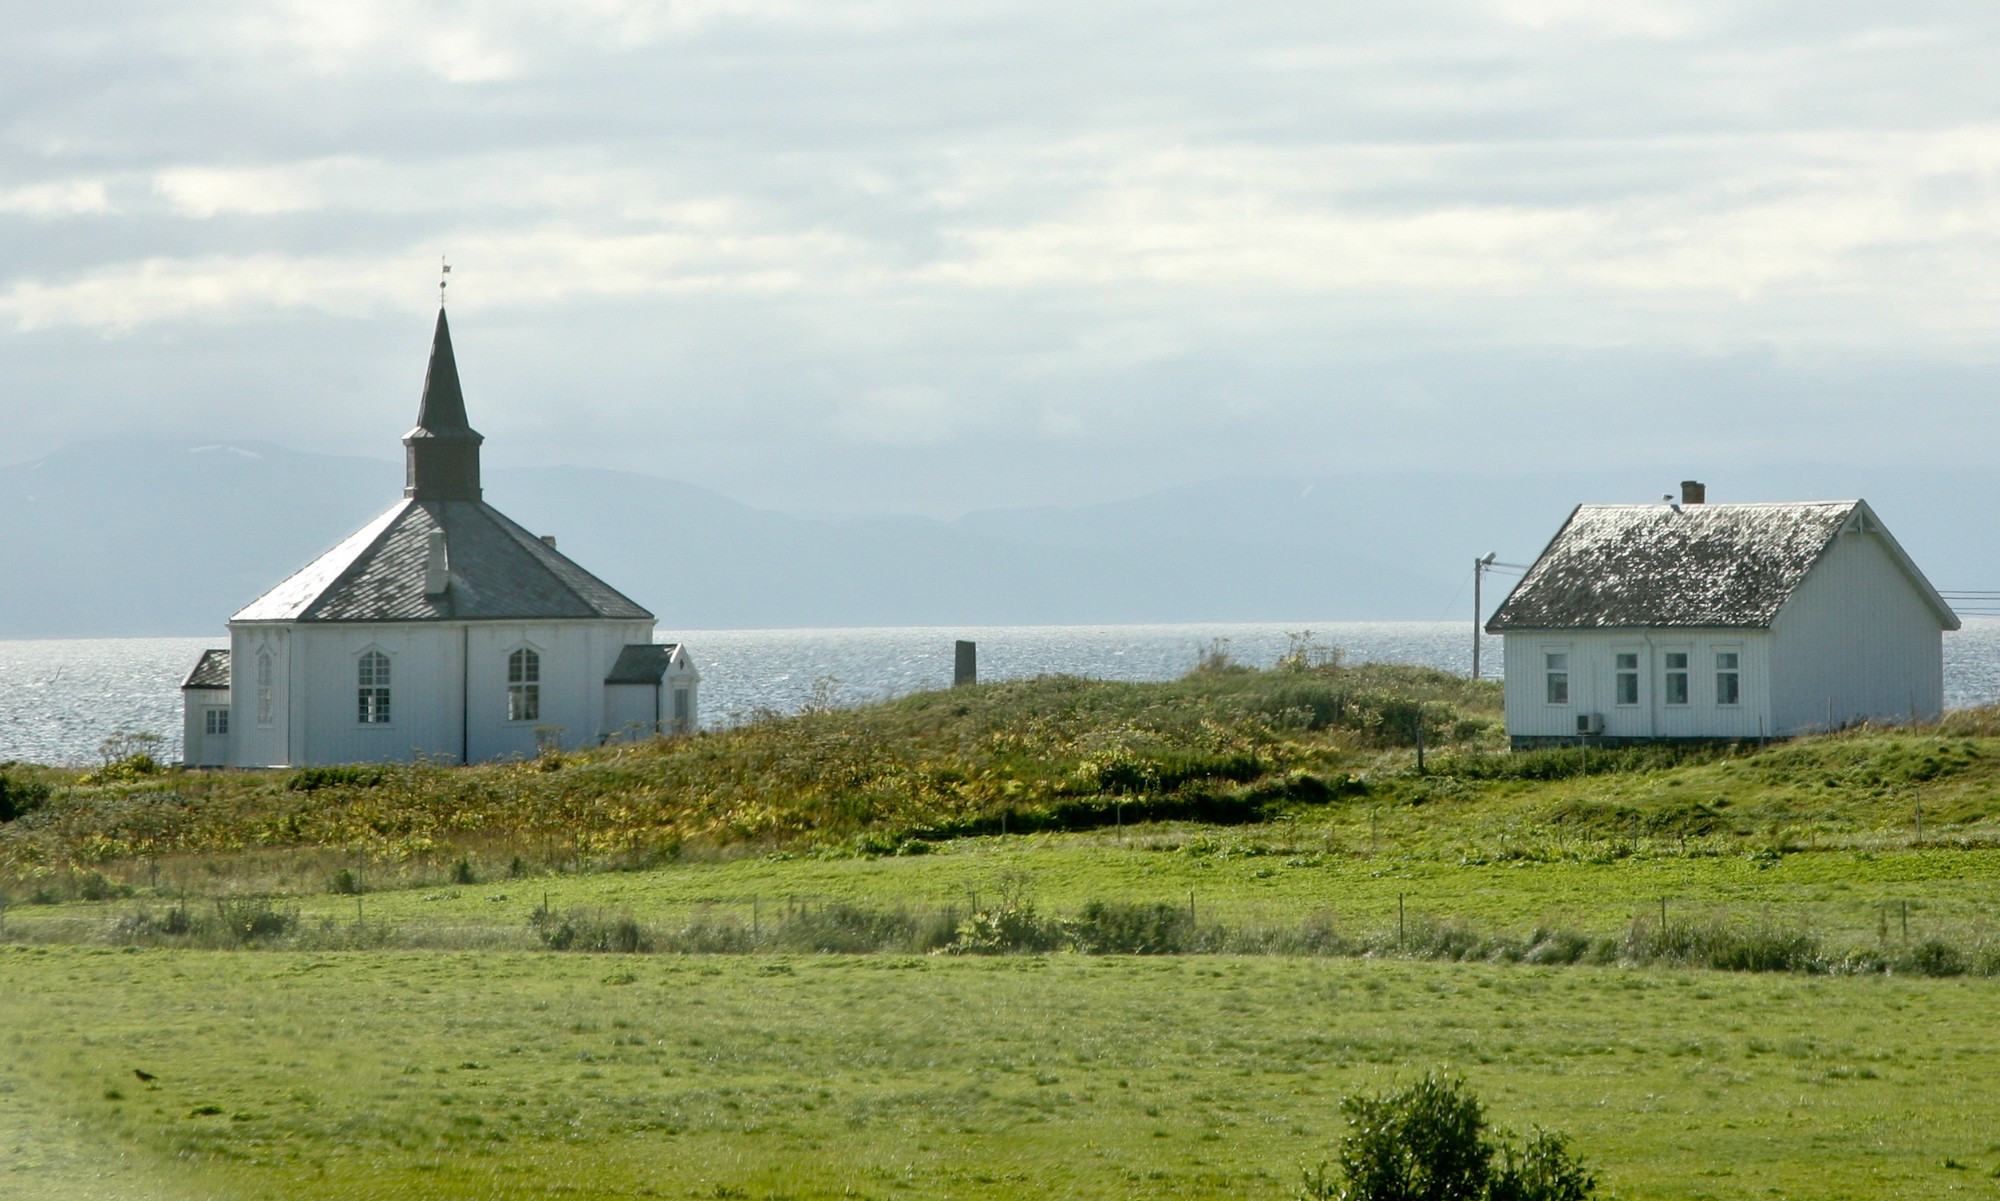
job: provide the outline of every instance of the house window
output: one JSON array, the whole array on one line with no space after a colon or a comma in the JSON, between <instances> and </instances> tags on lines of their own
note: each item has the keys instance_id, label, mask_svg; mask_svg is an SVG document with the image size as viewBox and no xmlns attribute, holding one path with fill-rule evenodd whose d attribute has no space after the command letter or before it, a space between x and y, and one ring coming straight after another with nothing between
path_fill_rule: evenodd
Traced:
<instances>
[{"instance_id":1,"label":"house window","mask_svg":"<svg viewBox=\"0 0 2000 1201\"><path fill-rule=\"evenodd\" d=\"M1614 655L1615 675L1615 704L1624 706L1637 705L1639 700L1639 674L1638 670L1639 656L1637 652L1619 652Z\"/></svg>"},{"instance_id":2,"label":"house window","mask_svg":"<svg viewBox=\"0 0 2000 1201\"><path fill-rule=\"evenodd\" d=\"M265 651L259 651L257 658L257 721L260 726L272 725L273 720L273 695L272 691L273 663L270 654Z\"/></svg>"},{"instance_id":3,"label":"house window","mask_svg":"<svg viewBox=\"0 0 2000 1201\"><path fill-rule=\"evenodd\" d=\"M539 654L531 649L523 648L512 651L508 658L508 721L533 721L539 719Z\"/></svg>"},{"instance_id":4,"label":"house window","mask_svg":"<svg viewBox=\"0 0 2000 1201\"><path fill-rule=\"evenodd\" d=\"M1716 703L1721 706L1733 706L1740 703L1739 652L1716 652Z\"/></svg>"},{"instance_id":5,"label":"house window","mask_svg":"<svg viewBox=\"0 0 2000 1201\"><path fill-rule=\"evenodd\" d=\"M1683 707L1689 703L1689 654L1685 652L1664 652L1663 657L1664 668L1663 679L1665 704Z\"/></svg>"},{"instance_id":6,"label":"house window","mask_svg":"<svg viewBox=\"0 0 2000 1201\"><path fill-rule=\"evenodd\" d=\"M205 711L205 733L212 736L217 735L226 735L228 731L228 710L220 708L210 708Z\"/></svg>"},{"instance_id":7,"label":"house window","mask_svg":"<svg viewBox=\"0 0 2000 1201\"><path fill-rule=\"evenodd\" d=\"M691 722L691 693L687 687L676 687L673 691L673 727L676 732L688 732Z\"/></svg>"},{"instance_id":8,"label":"house window","mask_svg":"<svg viewBox=\"0 0 2000 1201\"><path fill-rule=\"evenodd\" d=\"M1568 653L1564 652L1548 652L1545 656L1547 703L1553 705L1565 705L1569 703Z\"/></svg>"},{"instance_id":9,"label":"house window","mask_svg":"<svg viewBox=\"0 0 2000 1201\"><path fill-rule=\"evenodd\" d=\"M363 724L382 724L390 721L390 666L388 658L380 652L371 650L363 654L358 661L357 678L357 720Z\"/></svg>"}]
</instances>

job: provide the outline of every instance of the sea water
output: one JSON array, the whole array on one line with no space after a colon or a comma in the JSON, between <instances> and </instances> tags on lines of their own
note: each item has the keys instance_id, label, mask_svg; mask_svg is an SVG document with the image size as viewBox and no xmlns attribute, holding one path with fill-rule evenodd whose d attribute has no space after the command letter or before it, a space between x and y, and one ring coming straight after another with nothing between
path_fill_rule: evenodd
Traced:
<instances>
[{"instance_id":1,"label":"sea water","mask_svg":"<svg viewBox=\"0 0 2000 1201\"><path fill-rule=\"evenodd\" d=\"M1170 679L1188 672L1204 654L1221 652L1242 663L1268 667L1306 633L1319 647L1338 647L1348 662L1379 661L1421 664L1463 674L1471 667L1471 633L1464 622L1283 623L950 627L690 631L678 634L700 670L703 725L730 725L762 712L792 713L812 699L850 705L951 685L956 639L976 641L981 681L1063 674L1131 681ZM213 638L126 638L74 640L0 640L0 758L62 765L94 762L103 739L122 730L161 734L163 758L180 755L180 682ZM2000 618L1967 618L1964 630L1944 635L1946 705L1955 708L2000 701ZM1499 638L1482 639L1483 673L1497 677L1502 662Z\"/></svg>"}]
</instances>

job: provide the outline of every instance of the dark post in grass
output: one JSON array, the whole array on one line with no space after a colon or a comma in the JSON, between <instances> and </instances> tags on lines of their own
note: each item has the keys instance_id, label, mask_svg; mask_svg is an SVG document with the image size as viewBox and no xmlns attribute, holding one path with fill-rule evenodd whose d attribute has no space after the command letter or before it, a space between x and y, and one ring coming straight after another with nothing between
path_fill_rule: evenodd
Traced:
<instances>
[{"instance_id":1,"label":"dark post in grass","mask_svg":"<svg viewBox=\"0 0 2000 1201\"><path fill-rule=\"evenodd\" d=\"M958 639L955 644L954 687L964 687L976 684L977 673L976 666L976 642Z\"/></svg>"},{"instance_id":2,"label":"dark post in grass","mask_svg":"<svg viewBox=\"0 0 2000 1201\"><path fill-rule=\"evenodd\" d=\"M1398 892L1398 950L1404 949L1406 941L1405 902L1405 894Z\"/></svg>"}]
</instances>

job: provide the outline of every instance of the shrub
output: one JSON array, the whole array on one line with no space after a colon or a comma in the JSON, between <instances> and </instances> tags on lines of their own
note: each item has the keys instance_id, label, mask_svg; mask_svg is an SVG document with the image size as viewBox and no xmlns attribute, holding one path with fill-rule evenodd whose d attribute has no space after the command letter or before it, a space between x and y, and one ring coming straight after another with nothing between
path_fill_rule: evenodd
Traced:
<instances>
[{"instance_id":1,"label":"shrub","mask_svg":"<svg viewBox=\"0 0 2000 1201\"><path fill-rule=\"evenodd\" d=\"M959 924L955 938L945 949L953 953L996 954L1049 951L1060 945L1062 934L1059 923L1042 919L1037 915L1031 902L1022 899L1009 901L993 908L974 912Z\"/></svg>"},{"instance_id":2,"label":"shrub","mask_svg":"<svg viewBox=\"0 0 2000 1201\"><path fill-rule=\"evenodd\" d=\"M93 870L84 873L76 878L77 895L84 900L93 902L132 896L134 891L130 886L113 881L101 872Z\"/></svg>"},{"instance_id":3,"label":"shrub","mask_svg":"<svg viewBox=\"0 0 2000 1201\"><path fill-rule=\"evenodd\" d=\"M1560 1133L1536 1129L1518 1155L1510 1146L1500 1148L1501 1164L1490 1180L1487 1195L1490 1201L1587 1201L1595 1192L1595 1177L1570 1155L1566 1139Z\"/></svg>"},{"instance_id":4,"label":"shrub","mask_svg":"<svg viewBox=\"0 0 2000 1201\"><path fill-rule=\"evenodd\" d=\"M384 772L381 768L352 765L338 765L322 767L308 767L293 774L285 786L290 790L310 792L329 787L341 786L363 788L375 788L383 782Z\"/></svg>"},{"instance_id":5,"label":"shrub","mask_svg":"<svg viewBox=\"0 0 2000 1201\"><path fill-rule=\"evenodd\" d=\"M530 925L546 948L561 951L601 952L636 954L653 951L655 942L652 932L627 914L612 918L591 911L575 910L559 915L539 906L530 916Z\"/></svg>"},{"instance_id":6,"label":"shrub","mask_svg":"<svg viewBox=\"0 0 2000 1201\"><path fill-rule=\"evenodd\" d=\"M333 875L330 882L330 891L342 895L355 895L362 892L361 880L352 869L342 868Z\"/></svg>"},{"instance_id":7,"label":"shrub","mask_svg":"<svg viewBox=\"0 0 2000 1201\"><path fill-rule=\"evenodd\" d=\"M1911 974L1935 977L1963 976L1967 970L1966 958L1957 948L1932 938L1910 948L1893 961L1894 970Z\"/></svg>"},{"instance_id":8,"label":"shrub","mask_svg":"<svg viewBox=\"0 0 2000 1201\"><path fill-rule=\"evenodd\" d=\"M1340 1106L1352 1129L1338 1149L1337 1161L1347 1186L1337 1195L1349 1201L1456 1201L1484 1196L1493 1149L1484 1136L1485 1122L1482 1106L1461 1081L1432 1073L1414 1085L1380 1097L1348 1096Z\"/></svg>"},{"instance_id":9,"label":"shrub","mask_svg":"<svg viewBox=\"0 0 2000 1201\"><path fill-rule=\"evenodd\" d=\"M1087 954L1177 954L1197 950L1197 932L1193 915L1183 906L1164 903L1143 904L1091 901L1064 928L1075 950Z\"/></svg>"},{"instance_id":10,"label":"shrub","mask_svg":"<svg viewBox=\"0 0 2000 1201\"><path fill-rule=\"evenodd\" d=\"M142 752L108 762L97 770L84 773L78 777L78 783L86 786L117 783L132 783L160 772L162 768L152 755Z\"/></svg>"},{"instance_id":11,"label":"shrub","mask_svg":"<svg viewBox=\"0 0 2000 1201\"><path fill-rule=\"evenodd\" d=\"M51 786L41 781L16 778L0 772L0 823L12 821L45 805L51 793Z\"/></svg>"},{"instance_id":12,"label":"shrub","mask_svg":"<svg viewBox=\"0 0 2000 1201\"><path fill-rule=\"evenodd\" d=\"M1347 1097L1341 1104L1351 1128L1336 1152L1337 1175L1323 1162L1306 1170L1302 1195L1308 1201L1542 1201L1587 1201L1594 1193L1595 1177L1570 1155L1567 1143L1560 1134L1537 1130L1519 1150L1489 1139L1483 1107L1462 1080L1433 1073L1411 1086L1377 1097Z\"/></svg>"},{"instance_id":13,"label":"shrub","mask_svg":"<svg viewBox=\"0 0 2000 1201\"><path fill-rule=\"evenodd\" d=\"M298 925L297 910L279 910L264 898L224 898L216 901L218 935L225 944L237 946L268 942L288 934Z\"/></svg>"}]
</instances>

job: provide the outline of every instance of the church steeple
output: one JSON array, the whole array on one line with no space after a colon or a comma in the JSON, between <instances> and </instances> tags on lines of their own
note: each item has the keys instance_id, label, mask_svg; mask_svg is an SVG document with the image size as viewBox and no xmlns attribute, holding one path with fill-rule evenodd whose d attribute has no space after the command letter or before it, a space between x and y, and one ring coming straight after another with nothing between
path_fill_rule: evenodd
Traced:
<instances>
[{"instance_id":1,"label":"church steeple","mask_svg":"<svg viewBox=\"0 0 2000 1201\"><path fill-rule=\"evenodd\" d=\"M407 452L406 496L418 499L451 500L479 500L481 495L479 454L484 437L469 427L444 308L440 307L417 425L403 439Z\"/></svg>"}]
</instances>

